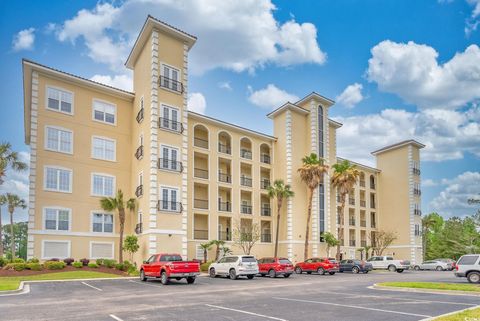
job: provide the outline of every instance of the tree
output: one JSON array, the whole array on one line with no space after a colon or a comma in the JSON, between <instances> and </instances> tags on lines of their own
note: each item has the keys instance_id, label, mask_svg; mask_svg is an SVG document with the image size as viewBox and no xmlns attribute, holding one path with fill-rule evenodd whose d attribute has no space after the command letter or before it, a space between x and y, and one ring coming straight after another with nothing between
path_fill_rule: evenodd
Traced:
<instances>
[{"instance_id":1,"label":"tree","mask_svg":"<svg viewBox=\"0 0 480 321\"><path fill-rule=\"evenodd\" d=\"M270 198L277 198L277 208L276 231L275 241L274 254L275 259L278 254L279 230L280 223L281 209L283 204L283 200L294 196L294 192L291 189L290 185L285 185L283 180L274 180L274 184L268 187L268 194Z\"/></svg>"},{"instance_id":2,"label":"tree","mask_svg":"<svg viewBox=\"0 0 480 321\"><path fill-rule=\"evenodd\" d=\"M213 240L209 243L211 243L211 245L215 245L216 246L215 255L215 261L218 261L220 255L220 251L221 247L225 244L225 241L221 240Z\"/></svg>"},{"instance_id":3,"label":"tree","mask_svg":"<svg viewBox=\"0 0 480 321\"><path fill-rule=\"evenodd\" d=\"M228 255L232 254L232 250L228 247L224 246L221 249L221 253L222 257L224 257Z\"/></svg>"},{"instance_id":4,"label":"tree","mask_svg":"<svg viewBox=\"0 0 480 321\"><path fill-rule=\"evenodd\" d=\"M336 257L338 261L340 258L340 247L344 237L343 229L345 212L346 195L352 192L357 181L360 175L360 173L355 166L351 164L348 160L343 160L343 161L332 166L334 170L331 181L333 187L336 188L338 193L340 197L340 223L337 231L340 242L337 246L337 250Z\"/></svg>"},{"instance_id":5,"label":"tree","mask_svg":"<svg viewBox=\"0 0 480 321\"><path fill-rule=\"evenodd\" d=\"M245 255L250 255L252 247L259 241L261 237L259 225L255 223L250 223L242 226L238 223L233 230L233 236L234 244L240 247Z\"/></svg>"},{"instance_id":6,"label":"tree","mask_svg":"<svg viewBox=\"0 0 480 321\"><path fill-rule=\"evenodd\" d=\"M132 212L135 208L135 199L131 198L125 203L123 197L123 192L119 189L115 197L109 197L100 199L100 205L103 210L110 212L116 210L118 213L120 230L119 245L119 262L122 263L123 261L123 236L126 216L125 211L125 207Z\"/></svg>"},{"instance_id":7,"label":"tree","mask_svg":"<svg viewBox=\"0 0 480 321\"><path fill-rule=\"evenodd\" d=\"M332 233L328 232L325 232L322 234L327 247L326 250L327 257L331 256L330 255L330 248L333 247L337 246L339 242Z\"/></svg>"},{"instance_id":8,"label":"tree","mask_svg":"<svg viewBox=\"0 0 480 321\"><path fill-rule=\"evenodd\" d=\"M10 246L11 246L11 250L12 260L13 261L15 257L15 244L14 239L15 241L14 225L13 218L14 212L16 208L20 208L25 209L27 206L25 201L15 194L7 193L5 196L9 214L10 214L10 218L11 234L12 238Z\"/></svg>"},{"instance_id":9,"label":"tree","mask_svg":"<svg viewBox=\"0 0 480 321\"><path fill-rule=\"evenodd\" d=\"M422 241L423 261L427 260L427 243L429 238L429 234L433 229L433 228L438 226L438 224L443 224L443 219L436 213L430 213L422 218Z\"/></svg>"},{"instance_id":10,"label":"tree","mask_svg":"<svg viewBox=\"0 0 480 321\"><path fill-rule=\"evenodd\" d=\"M19 157L17 152L12 151L10 143L1 143L0 146L0 185L3 184L7 169L10 168L16 171L23 171L28 168L27 164L19 160Z\"/></svg>"},{"instance_id":11,"label":"tree","mask_svg":"<svg viewBox=\"0 0 480 321\"><path fill-rule=\"evenodd\" d=\"M315 153L311 153L309 156L305 156L302 160L302 166L297 170L300 175L301 180L307 185L308 191L308 211L307 216L305 237L304 254L304 260L307 260L308 256L309 244L309 236L311 219L312 209L312 201L315 189L323 182L324 174L328 171L328 166L324 164L324 159L318 157Z\"/></svg>"},{"instance_id":12,"label":"tree","mask_svg":"<svg viewBox=\"0 0 480 321\"><path fill-rule=\"evenodd\" d=\"M367 245L361 248L363 248L365 252L365 260L368 260L369 258L369 253L372 248L372 246Z\"/></svg>"},{"instance_id":13,"label":"tree","mask_svg":"<svg viewBox=\"0 0 480 321\"><path fill-rule=\"evenodd\" d=\"M203 250L204 262L202 263L206 263L207 261L208 251L211 249L212 243L210 242L206 243L204 243L200 244L200 246Z\"/></svg>"},{"instance_id":14,"label":"tree","mask_svg":"<svg viewBox=\"0 0 480 321\"><path fill-rule=\"evenodd\" d=\"M138 251L139 247L138 240L137 236L133 235L127 235L123 244L123 248L126 249L124 250L130 253L130 258L132 262L133 260L133 255Z\"/></svg>"},{"instance_id":15,"label":"tree","mask_svg":"<svg viewBox=\"0 0 480 321\"><path fill-rule=\"evenodd\" d=\"M4 237L3 242L3 246L6 250L5 251L5 256L10 260L12 259L11 250L9 250L12 240L15 244L15 256L20 258L27 259L27 242L28 222L18 222L13 224L14 236L12 239L11 232L12 229L10 224L3 225L3 233Z\"/></svg>"},{"instance_id":16,"label":"tree","mask_svg":"<svg viewBox=\"0 0 480 321\"><path fill-rule=\"evenodd\" d=\"M6 204L6 199L5 195L0 195L0 258L3 257L4 253L4 249L2 239L3 239L2 234L2 230L3 230L2 226L1 207Z\"/></svg>"},{"instance_id":17,"label":"tree","mask_svg":"<svg viewBox=\"0 0 480 321\"><path fill-rule=\"evenodd\" d=\"M379 230L378 232L372 233L370 237L373 251L376 255L381 256L386 248L392 244L397 238L396 234L394 232Z\"/></svg>"}]
</instances>

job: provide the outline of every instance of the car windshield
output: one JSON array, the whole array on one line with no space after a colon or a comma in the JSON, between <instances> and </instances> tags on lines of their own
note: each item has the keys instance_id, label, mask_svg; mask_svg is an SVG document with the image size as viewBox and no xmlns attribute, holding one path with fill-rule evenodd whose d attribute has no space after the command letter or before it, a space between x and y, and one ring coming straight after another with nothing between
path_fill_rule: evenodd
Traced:
<instances>
[{"instance_id":1,"label":"car windshield","mask_svg":"<svg viewBox=\"0 0 480 321\"><path fill-rule=\"evenodd\" d=\"M257 262L255 258L252 256L246 256L242 257L242 262L250 263L251 262Z\"/></svg>"},{"instance_id":2,"label":"car windshield","mask_svg":"<svg viewBox=\"0 0 480 321\"><path fill-rule=\"evenodd\" d=\"M291 264L291 262L287 259L279 259L279 263L282 264Z\"/></svg>"}]
</instances>

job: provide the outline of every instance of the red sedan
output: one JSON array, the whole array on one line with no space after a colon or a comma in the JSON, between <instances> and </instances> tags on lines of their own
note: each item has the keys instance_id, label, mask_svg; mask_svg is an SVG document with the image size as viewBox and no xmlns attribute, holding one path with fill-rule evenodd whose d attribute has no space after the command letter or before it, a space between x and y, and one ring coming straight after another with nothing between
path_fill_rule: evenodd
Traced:
<instances>
[{"instance_id":1,"label":"red sedan","mask_svg":"<svg viewBox=\"0 0 480 321\"><path fill-rule=\"evenodd\" d=\"M292 262L285 258L278 258L269 257L263 258L258 260L259 272L262 276L268 275L273 278L279 275L283 275L286 279L294 272L294 268Z\"/></svg>"},{"instance_id":2,"label":"red sedan","mask_svg":"<svg viewBox=\"0 0 480 321\"><path fill-rule=\"evenodd\" d=\"M298 274L305 272L310 275L312 272L316 272L319 274L324 275L328 273L332 275L339 271L339 265L334 258L310 258L303 262L300 262L295 265L295 272Z\"/></svg>"}]
</instances>

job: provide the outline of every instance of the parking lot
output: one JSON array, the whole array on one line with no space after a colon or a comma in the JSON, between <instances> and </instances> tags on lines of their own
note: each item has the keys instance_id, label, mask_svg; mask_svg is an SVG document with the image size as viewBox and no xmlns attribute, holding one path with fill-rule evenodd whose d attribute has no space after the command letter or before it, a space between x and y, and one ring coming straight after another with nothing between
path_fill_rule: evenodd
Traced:
<instances>
[{"instance_id":1,"label":"parking lot","mask_svg":"<svg viewBox=\"0 0 480 321\"><path fill-rule=\"evenodd\" d=\"M158 280L150 280L145 283L137 279L131 280L124 279L65 282L32 283L28 294L0 297L0 320L115 320L119 321L142 320L290 320L417 320L475 306L480 304L480 297L452 295L385 291L367 288L375 283L389 281L422 281L467 282L453 276L451 272L417 272L409 271L401 274L385 272L376 272L365 275L357 275L345 273L332 276L308 275L294 275L288 279L280 278L257 277L253 280L239 279L234 281L220 278L212 279L205 276L199 277L194 285L187 285L185 281L173 282L167 286L162 286Z\"/></svg>"}]
</instances>

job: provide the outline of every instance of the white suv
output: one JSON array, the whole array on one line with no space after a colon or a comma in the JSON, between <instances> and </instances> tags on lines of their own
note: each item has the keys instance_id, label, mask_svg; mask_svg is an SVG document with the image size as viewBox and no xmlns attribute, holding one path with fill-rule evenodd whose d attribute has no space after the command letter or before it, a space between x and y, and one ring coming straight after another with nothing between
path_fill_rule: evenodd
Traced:
<instances>
[{"instance_id":1,"label":"white suv","mask_svg":"<svg viewBox=\"0 0 480 321\"><path fill-rule=\"evenodd\" d=\"M240 276L247 276L248 279L253 279L255 275L259 273L258 265L257 261L254 256L244 255L234 255L232 256L227 256L223 258L216 262L212 263L209 267L209 273L210 277L214 278L218 275L227 276L232 280L236 279Z\"/></svg>"},{"instance_id":2,"label":"white suv","mask_svg":"<svg viewBox=\"0 0 480 321\"><path fill-rule=\"evenodd\" d=\"M475 255L469 254L471 255L465 255L460 258L457 262L454 274L458 277L466 277L470 283L480 283L480 255Z\"/></svg>"}]
</instances>

